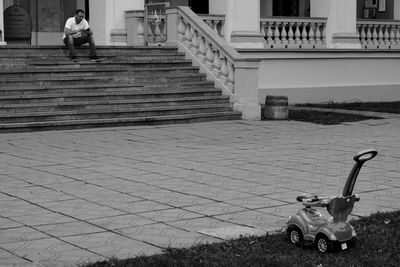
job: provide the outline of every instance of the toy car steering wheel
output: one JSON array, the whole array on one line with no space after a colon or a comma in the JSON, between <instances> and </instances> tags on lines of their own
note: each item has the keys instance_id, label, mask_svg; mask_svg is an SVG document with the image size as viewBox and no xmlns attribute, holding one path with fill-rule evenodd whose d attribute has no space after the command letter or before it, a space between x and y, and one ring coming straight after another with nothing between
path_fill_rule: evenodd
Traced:
<instances>
[{"instance_id":1,"label":"toy car steering wheel","mask_svg":"<svg viewBox=\"0 0 400 267\"><path fill-rule=\"evenodd\" d=\"M377 155L378 152L376 150L372 149L366 149L368 150L361 151L356 154L353 158L356 162L361 163L363 163L373 158Z\"/></svg>"}]
</instances>

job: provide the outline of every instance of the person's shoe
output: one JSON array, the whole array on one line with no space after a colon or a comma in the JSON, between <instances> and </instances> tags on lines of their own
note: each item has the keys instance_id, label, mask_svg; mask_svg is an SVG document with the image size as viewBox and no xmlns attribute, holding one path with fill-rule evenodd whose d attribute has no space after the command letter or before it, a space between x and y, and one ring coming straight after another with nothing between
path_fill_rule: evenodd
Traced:
<instances>
[{"instance_id":1,"label":"person's shoe","mask_svg":"<svg viewBox=\"0 0 400 267\"><path fill-rule=\"evenodd\" d=\"M71 56L70 58L72 62L77 62L78 61L76 56Z\"/></svg>"},{"instance_id":2,"label":"person's shoe","mask_svg":"<svg viewBox=\"0 0 400 267\"><path fill-rule=\"evenodd\" d=\"M90 60L94 62L98 62L102 60L102 59L97 56L98 55L92 55L94 56L90 56Z\"/></svg>"}]
</instances>

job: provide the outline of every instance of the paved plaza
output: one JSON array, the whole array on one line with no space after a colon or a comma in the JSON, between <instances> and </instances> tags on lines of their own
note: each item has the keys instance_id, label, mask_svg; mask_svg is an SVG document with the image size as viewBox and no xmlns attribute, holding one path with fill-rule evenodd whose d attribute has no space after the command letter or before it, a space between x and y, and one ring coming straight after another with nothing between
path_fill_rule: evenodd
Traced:
<instances>
[{"instance_id":1,"label":"paved plaza","mask_svg":"<svg viewBox=\"0 0 400 267\"><path fill-rule=\"evenodd\" d=\"M125 258L160 253L166 246L183 247L237 237L241 234L261 234L282 229L288 217L301 207L295 196L305 192L329 196L340 194L354 162L352 158L355 153L366 148L376 148L379 152L378 156L365 164L355 186L355 193L359 193L362 200L355 205L353 216L365 216L373 212L400 209L400 116L394 116L381 120L372 120L328 126L292 121L226 121L189 124L24 133L0 134L0 266L73 266L87 262L105 260L111 257Z\"/></svg>"}]
</instances>

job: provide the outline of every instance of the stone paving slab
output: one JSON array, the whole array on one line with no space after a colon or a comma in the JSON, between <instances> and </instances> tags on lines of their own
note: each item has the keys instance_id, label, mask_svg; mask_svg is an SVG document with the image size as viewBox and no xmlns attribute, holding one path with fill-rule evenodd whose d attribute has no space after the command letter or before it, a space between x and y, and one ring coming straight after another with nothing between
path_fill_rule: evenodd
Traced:
<instances>
[{"instance_id":1,"label":"stone paving slab","mask_svg":"<svg viewBox=\"0 0 400 267\"><path fill-rule=\"evenodd\" d=\"M353 164L352 156L358 151L372 147L380 151L376 158L366 163L355 186L355 192L361 195L361 201L357 202L351 217L366 216L373 212L398 210L400 206L400 116L387 116L384 120L351 123L329 126L290 121L245 121L211 122L181 125L150 126L7 134L0 134L0 266L68 266L115 257L123 258L160 253L166 246L187 247L195 244L215 242L245 234L260 234L281 229L285 226L287 217L295 213L302 205L296 201L296 196L303 193L312 193L328 196L339 195Z\"/></svg>"}]
</instances>

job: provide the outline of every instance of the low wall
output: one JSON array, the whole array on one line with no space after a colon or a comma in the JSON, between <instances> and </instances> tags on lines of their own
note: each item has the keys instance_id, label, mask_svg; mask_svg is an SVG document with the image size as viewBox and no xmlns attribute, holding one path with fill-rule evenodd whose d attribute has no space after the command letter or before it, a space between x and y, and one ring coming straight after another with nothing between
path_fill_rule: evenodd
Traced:
<instances>
[{"instance_id":1,"label":"low wall","mask_svg":"<svg viewBox=\"0 0 400 267\"><path fill-rule=\"evenodd\" d=\"M325 51L313 51L287 52L281 51L257 53L260 59L258 93L259 103L263 105L266 95L284 95L288 96L290 104L301 103L332 102L367 101L400 101L400 51L337 51L327 50ZM252 58L256 55L250 53Z\"/></svg>"}]
</instances>

